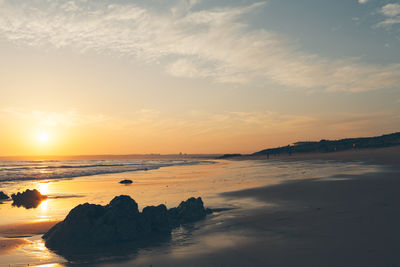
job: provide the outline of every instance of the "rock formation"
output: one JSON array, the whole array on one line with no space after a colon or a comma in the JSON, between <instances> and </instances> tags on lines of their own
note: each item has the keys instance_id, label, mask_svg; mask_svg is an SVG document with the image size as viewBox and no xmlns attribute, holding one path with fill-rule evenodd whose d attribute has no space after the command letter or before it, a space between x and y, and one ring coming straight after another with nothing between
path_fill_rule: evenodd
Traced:
<instances>
[{"instance_id":1,"label":"rock formation","mask_svg":"<svg viewBox=\"0 0 400 267\"><path fill-rule=\"evenodd\" d=\"M47 195L42 195L39 191L35 189L31 190L28 189L22 193L12 194L11 197L13 201L12 205L18 207L22 206L28 209L38 207L41 202L46 199L47 199Z\"/></svg>"},{"instance_id":2,"label":"rock formation","mask_svg":"<svg viewBox=\"0 0 400 267\"><path fill-rule=\"evenodd\" d=\"M173 228L185 223L195 221L204 218L206 214L201 198L191 198L186 201L181 202L177 208L167 209L165 205L153 206L145 207L140 214L137 203L131 197L124 195L116 197L106 206L85 203L78 206L71 210L64 220L53 227L43 236L47 247L59 251L88 246L95 247L103 247L124 242L138 241L153 237L169 235Z\"/></svg>"}]
</instances>

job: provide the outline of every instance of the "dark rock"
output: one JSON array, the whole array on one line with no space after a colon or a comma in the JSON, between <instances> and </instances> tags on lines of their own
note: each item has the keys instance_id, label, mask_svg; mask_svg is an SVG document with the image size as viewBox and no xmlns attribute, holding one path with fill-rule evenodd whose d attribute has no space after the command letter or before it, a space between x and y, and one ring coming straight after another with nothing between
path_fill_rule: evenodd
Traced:
<instances>
[{"instance_id":1,"label":"dark rock","mask_svg":"<svg viewBox=\"0 0 400 267\"><path fill-rule=\"evenodd\" d=\"M14 206L21 207L21 206L27 209L33 208L37 208L42 201L47 199L47 195L42 195L37 189L31 190L28 189L22 193L12 194L11 197L13 201L12 205Z\"/></svg>"},{"instance_id":2,"label":"dark rock","mask_svg":"<svg viewBox=\"0 0 400 267\"><path fill-rule=\"evenodd\" d=\"M130 196L122 195L114 198L106 208L105 214L95 223L94 234L96 238L95 244L111 242L127 241L139 238L142 233L140 230L141 221L137 203Z\"/></svg>"},{"instance_id":3,"label":"dark rock","mask_svg":"<svg viewBox=\"0 0 400 267\"><path fill-rule=\"evenodd\" d=\"M50 246L59 247L70 247L77 243L82 244L88 244L97 237L93 236L93 227L96 222L99 218L103 216L106 210L104 206L85 203L78 206L71 210L65 219L65 220L57 224L50 229L43 237L46 241L46 245Z\"/></svg>"},{"instance_id":4,"label":"dark rock","mask_svg":"<svg viewBox=\"0 0 400 267\"><path fill-rule=\"evenodd\" d=\"M203 202L201 198L202 197L195 198L191 197L193 198L190 198L186 201L182 201L178 207L177 208L177 213L179 221L180 224L184 223L193 222L202 219L206 216L206 210L204 209Z\"/></svg>"},{"instance_id":5,"label":"dark rock","mask_svg":"<svg viewBox=\"0 0 400 267\"><path fill-rule=\"evenodd\" d=\"M111 209L108 209L117 212L123 212L123 213L118 215L128 216L132 217L131 216L135 217L139 215L138 205L135 200L134 200L129 196L125 195L121 195L121 196L116 197L112 200L108 206Z\"/></svg>"},{"instance_id":6,"label":"dark rock","mask_svg":"<svg viewBox=\"0 0 400 267\"><path fill-rule=\"evenodd\" d=\"M177 208L172 208L168 210L168 214L170 219L170 224L171 222L172 227L178 227L180 224L179 213Z\"/></svg>"},{"instance_id":7,"label":"dark rock","mask_svg":"<svg viewBox=\"0 0 400 267\"><path fill-rule=\"evenodd\" d=\"M196 221L205 218L206 214L211 212L207 212L203 205L201 197L195 198L191 197L186 201L182 201L177 208L172 208L168 211L171 223L175 227L180 226L178 225Z\"/></svg>"},{"instance_id":8,"label":"dark rock","mask_svg":"<svg viewBox=\"0 0 400 267\"><path fill-rule=\"evenodd\" d=\"M131 180L126 179L119 182L121 184L131 184L134 182Z\"/></svg>"},{"instance_id":9,"label":"dark rock","mask_svg":"<svg viewBox=\"0 0 400 267\"><path fill-rule=\"evenodd\" d=\"M167 210L166 205L152 206L145 207L140 214L137 203L130 196L121 195L113 199L108 205L104 206L85 203L78 206L71 210L65 219L50 229L43 237L46 243L46 246L57 251L88 246L95 247L113 246L122 242L140 242L154 237L170 235L173 228L183 223L196 221L205 217L206 213L201 198L191 198L181 203L178 207Z\"/></svg>"},{"instance_id":10,"label":"dark rock","mask_svg":"<svg viewBox=\"0 0 400 267\"><path fill-rule=\"evenodd\" d=\"M161 204L161 205L154 207L156 206L149 206L144 208L142 212L142 216L144 217L145 221L145 225L146 225L150 228L150 232L153 233L157 234L162 233L170 233L173 227L172 226L169 216L168 211L165 205Z\"/></svg>"},{"instance_id":11,"label":"dark rock","mask_svg":"<svg viewBox=\"0 0 400 267\"><path fill-rule=\"evenodd\" d=\"M4 193L5 192L0 191L0 200L10 199L9 198L9 196Z\"/></svg>"}]
</instances>

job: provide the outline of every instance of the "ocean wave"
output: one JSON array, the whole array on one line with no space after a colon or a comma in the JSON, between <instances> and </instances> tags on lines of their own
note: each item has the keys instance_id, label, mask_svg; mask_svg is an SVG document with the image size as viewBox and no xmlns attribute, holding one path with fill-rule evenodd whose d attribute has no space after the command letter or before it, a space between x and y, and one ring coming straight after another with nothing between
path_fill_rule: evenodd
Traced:
<instances>
[{"instance_id":1,"label":"ocean wave","mask_svg":"<svg viewBox=\"0 0 400 267\"><path fill-rule=\"evenodd\" d=\"M12 167L5 168L10 171L25 170L34 170L53 169L61 169L80 168L86 168L105 167L117 167L122 166L137 165L139 164L94 164L90 165L70 165L50 166L18 166L14 168L15 165Z\"/></svg>"},{"instance_id":2,"label":"ocean wave","mask_svg":"<svg viewBox=\"0 0 400 267\"><path fill-rule=\"evenodd\" d=\"M198 161L176 160L143 160L121 161L117 160L111 161L106 161L102 160L92 161L82 160L84 161L42 161L38 162L30 161L23 162L23 161L14 162L12 161L0 163L0 182L35 180L60 179L94 175L118 173L134 171L154 170L163 167L182 165L211 164L211 161Z\"/></svg>"}]
</instances>

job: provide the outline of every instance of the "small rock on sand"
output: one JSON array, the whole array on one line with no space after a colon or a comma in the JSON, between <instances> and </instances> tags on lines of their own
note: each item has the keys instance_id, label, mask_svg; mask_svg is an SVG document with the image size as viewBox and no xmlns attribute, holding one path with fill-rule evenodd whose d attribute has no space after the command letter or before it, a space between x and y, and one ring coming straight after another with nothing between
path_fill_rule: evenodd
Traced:
<instances>
[{"instance_id":1,"label":"small rock on sand","mask_svg":"<svg viewBox=\"0 0 400 267\"><path fill-rule=\"evenodd\" d=\"M0 191L0 200L10 199L9 198L9 196L7 195L2 191Z\"/></svg>"},{"instance_id":2,"label":"small rock on sand","mask_svg":"<svg viewBox=\"0 0 400 267\"><path fill-rule=\"evenodd\" d=\"M134 182L132 180L126 179L119 182L121 184L131 184Z\"/></svg>"}]
</instances>

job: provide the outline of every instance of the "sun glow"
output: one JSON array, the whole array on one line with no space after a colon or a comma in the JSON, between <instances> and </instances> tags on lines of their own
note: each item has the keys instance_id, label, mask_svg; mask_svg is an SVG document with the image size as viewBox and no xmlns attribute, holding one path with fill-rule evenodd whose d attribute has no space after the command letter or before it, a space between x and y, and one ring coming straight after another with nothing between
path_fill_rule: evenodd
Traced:
<instances>
[{"instance_id":1,"label":"sun glow","mask_svg":"<svg viewBox=\"0 0 400 267\"><path fill-rule=\"evenodd\" d=\"M48 133L49 132L43 131L39 132L38 131L37 137L37 141L41 143L48 143L50 139L50 137Z\"/></svg>"},{"instance_id":2,"label":"sun glow","mask_svg":"<svg viewBox=\"0 0 400 267\"><path fill-rule=\"evenodd\" d=\"M48 205L47 201L48 201L47 199L43 201L40 203L40 208L42 213L46 213L48 209Z\"/></svg>"},{"instance_id":3,"label":"sun glow","mask_svg":"<svg viewBox=\"0 0 400 267\"><path fill-rule=\"evenodd\" d=\"M47 195L49 192L49 183L40 183L39 186L39 192L44 195Z\"/></svg>"}]
</instances>

